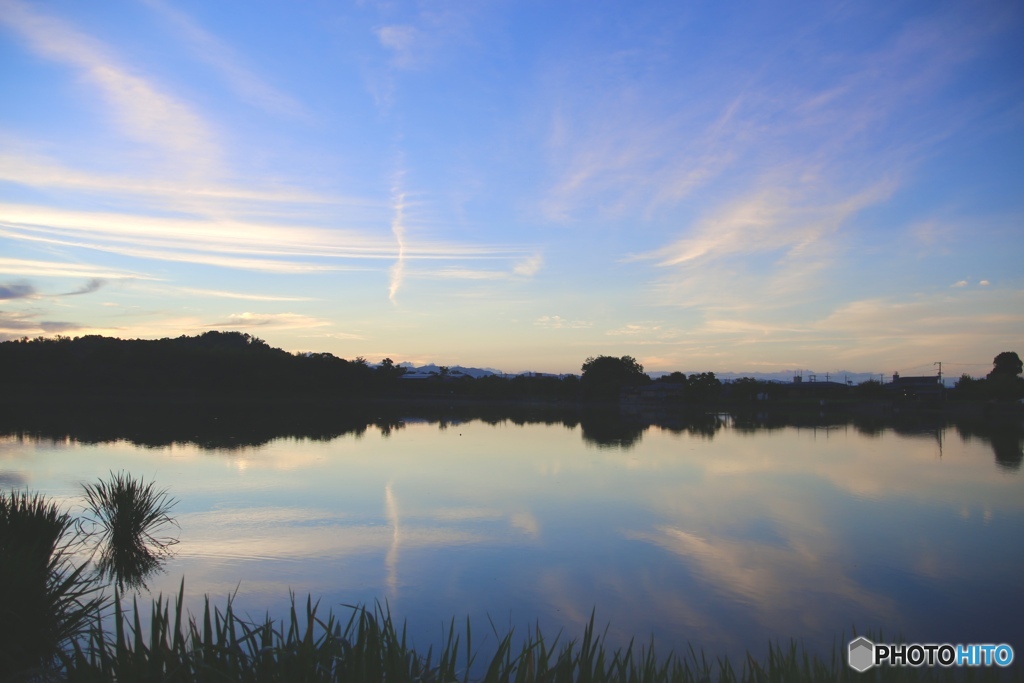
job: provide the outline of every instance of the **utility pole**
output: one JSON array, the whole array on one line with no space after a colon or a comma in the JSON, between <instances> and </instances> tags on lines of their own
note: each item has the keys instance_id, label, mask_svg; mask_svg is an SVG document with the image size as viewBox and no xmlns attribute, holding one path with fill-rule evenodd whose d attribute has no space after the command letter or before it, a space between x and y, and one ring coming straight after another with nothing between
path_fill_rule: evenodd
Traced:
<instances>
[{"instance_id":1,"label":"utility pole","mask_svg":"<svg viewBox=\"0 0 1024 683\"><path fill-rule=\"evenodd\" d=\"M942 384L942 363L940 362L936 362L932 364L934 365L938 365L938 380L939 384Z\"/></svg>"}]
</instances>

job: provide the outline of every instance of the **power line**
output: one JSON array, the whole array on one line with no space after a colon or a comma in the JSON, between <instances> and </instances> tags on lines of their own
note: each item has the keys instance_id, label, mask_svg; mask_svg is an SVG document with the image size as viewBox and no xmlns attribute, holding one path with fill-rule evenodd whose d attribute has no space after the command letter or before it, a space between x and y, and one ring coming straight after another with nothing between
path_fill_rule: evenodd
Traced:
<instances>
[{"instance_id":1,"label":"power line","mask_svg":"<svg viewBox=\"0 0 1024 683\"><path fill-rule=\"evenodd\" d=\"M932 366L934 364L922 364L922 365L910 367L911 368L904 368L896 372L907 372L923 368L927 368Z\"/></svg>"}]
</instances>

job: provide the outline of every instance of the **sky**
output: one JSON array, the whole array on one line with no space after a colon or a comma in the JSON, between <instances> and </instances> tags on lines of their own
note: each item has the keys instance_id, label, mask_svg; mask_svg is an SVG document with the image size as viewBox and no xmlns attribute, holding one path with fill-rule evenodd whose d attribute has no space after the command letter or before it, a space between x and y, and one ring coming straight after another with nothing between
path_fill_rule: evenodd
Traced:
<instances>
[{"instance_id":1,"label":"sky","mask_svg":"<svg viewBox=\"0 0 1024 683\"><path fill-rule=\"evenodd\" d=\"M361 0L251 1L107 0L98 2L0 0L0 340L59 335L161 338L238 329L292 352L325 351L342 357L550 372L577 372L587 356L631 354L649 371L830 371L930 373L985 375L998 352L1024 350L1024 5L1019 0L964 2L747 2L556 0Z\"/></svg>"}]
</instances>

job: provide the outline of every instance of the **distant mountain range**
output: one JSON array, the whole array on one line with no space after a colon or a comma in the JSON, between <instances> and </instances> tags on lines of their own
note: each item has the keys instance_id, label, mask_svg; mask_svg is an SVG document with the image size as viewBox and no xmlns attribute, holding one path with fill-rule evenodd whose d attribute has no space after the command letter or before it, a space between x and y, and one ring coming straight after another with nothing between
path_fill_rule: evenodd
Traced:
<instances>
[{"instance_id":1,"label":"distant mountain range","mask_svg":"<svg viewBox=\"0 0 1024 683\"><path fill-rule=\"evenodd\" d=\"M448 367L449 374L456 376L464 375L476 378L487 376L513 377L523 375L535 376L564 377L571 373L565 373L561 374L526 371L515 373L508 373L498 369L490 368L474 368L457 365ZM406 377L427 377L440 373L441 366L432 363L427 365L417 366L408 362L398 363L398 366L406 369Z\"/></svg>"},{"instance_id":2,"label":"distant mountain range","mask_svg":"<svg viewBox=\"0 0 1024 683\"><path fill-rule=\"evenodd\" d=\"M406 370L406 377L428 377L432 375L440 374L442 367L432 363L420 366L416 366L411 363L405 362L398 365ZM502 371L488 368L470 368L456 365L458 366L448 366L449 374L456 376L462 375L466 375L476 378L492 375L503 375Z\"/></svg>"},{"instance_id":3,"label":"distant mountain range","mask_svg":"<svg viewBox=\"0 0 1024 683\"><path fill-rule=\"evenodd\" d=\"M794 381L794 377L801 376L804 382L832 382L858 384L871 380L883 379L882 374L843 371L815 373L807 370L795 371L790 370L778 372L748 372L744 373L728 372L716 372L714 376L723 381L730 381L738 378L747 377L767 381L790 383ZM506 373L494 368L478 368L458 366L449 366L449 373L455 376L464 375L476 378L492 375L511 377L521 375L565 376L552 373L538 373L530 372ZM419 366L406 362L398 364L405 369L408 377L428 377L434 374L440 374L441 367L433 363ZM655 379L670 374L669 372L652 372L648 375ZM884 382L889 383L892 379L892 375L884 375ZM683 372L688 375L703 372L698 370ZM944 378L947 382L951 378Z\"/></svg>"},{"instance_id":4,"label":"distant mountain range","mask_svg":"<svg viewBox=\"0 0 1024 683\"><path fill-rule=\"evenodd\" d=\"M802 381L830 382L858 384L871 380L878 381L882 376L877 373L870 373L841 371L817 373L805 370L797 371L790 370L777 372L748 372L744 373L726 372L715 372L716 377L723 381L732 380L743 377L747 377L765 381L792 383L797 376L802 377ZM892 381L891 375L884 377L886 382ZM666 374L670 373L651 373L651 376ZM689 375L693 373L685 372Z\"/></svg>"}]
</instances>

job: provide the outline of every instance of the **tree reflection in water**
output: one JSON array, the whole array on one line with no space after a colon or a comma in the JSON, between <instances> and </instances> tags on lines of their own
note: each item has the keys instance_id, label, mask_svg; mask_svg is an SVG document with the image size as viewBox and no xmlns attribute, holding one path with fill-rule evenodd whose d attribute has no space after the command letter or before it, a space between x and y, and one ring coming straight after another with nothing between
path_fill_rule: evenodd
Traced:
<instances>
[{"instance_id":1,"label":"tree reflection in water","mask_svg":"<svg viewBox=\"0 0 1024 683\"><path fill-rule=\"evenodd\" d=\"M632 448L639 442L649 425L644 423L623 419L617 411L586 411L581 417L580 423L583 441L602 447Z\"/></svg>"},{"instance_id":2,"label":"tree reflection in water","mask_svg":"<svg viewBox=\"0 0 1024 683\"><path fill-rule=\"evenodd\" d=\"M864 435L879 436L888 431L904 434L934 434L939 440L947 429L955 429L963 439L977 439L991 446L998 466L1015 472L1021 468L1024 451L1024 427L1018 419L955 419L924 413L877 415L817 411L810 413L771 411L722 413L701 411L695 407L631 407L626 411L559 404L417 403L381 403L369 406L343 402L303 401L243 401L176 402L172 400L140 405L126 403L48 404L44 410L14 403L0 414L0 435L95 443L124 440L140 447L163 447L175 444L192 444L204 449L223 451L260 446L285 436L323 442L347 435L359 436L374 428L386 437L405 427L408 419L435 424L442 429L450 425L479 421L490 424L561 424L570 430L580 426L583 441L602 447L629 449L635 447L649 427L710 438L726 428L746 433L773 431L791 427L830 428L849 426Z\"/></svg>"}]
</instances>

